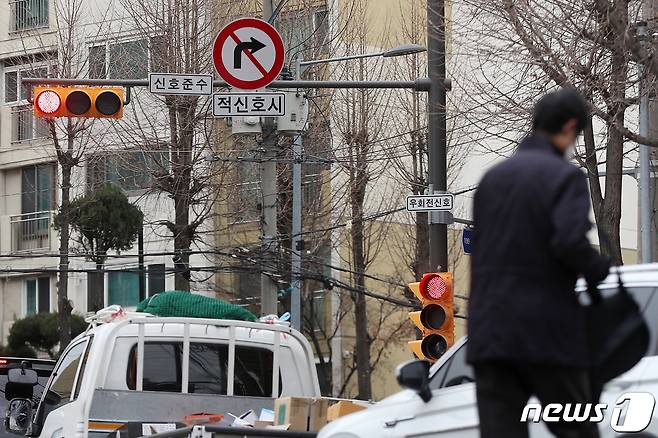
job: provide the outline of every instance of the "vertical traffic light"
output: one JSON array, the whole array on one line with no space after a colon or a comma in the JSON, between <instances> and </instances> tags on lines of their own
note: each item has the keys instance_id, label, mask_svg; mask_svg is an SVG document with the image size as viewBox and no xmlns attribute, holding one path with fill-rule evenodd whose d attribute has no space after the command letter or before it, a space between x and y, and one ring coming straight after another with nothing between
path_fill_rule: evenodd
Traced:
<instances>
[{"instance_id":1,"label":"vertical traffic light","mask_svg":"<svg viewBox=\"0 0 658 438\"><path fill-rule=\"evenodd\" d=\"M408 289L418 297L422 305L422 311L409 312L409 317L420 330L422 334L422 340L408 342L410 347L417 357L435 362L442 355L454 344L454 308L453 279L451 273L442 272L440 273L429 273L424 275L420 282L407 284Z\"/></svg>"},{"instance_id":2,"label":"vertical traffic light","mask_svg":"<svg viewBox=\"0 0 658 438\"><path fill-rule=\"evenodd\" d=\"M35 116L44 118L65 117L96 118L113 118L117 119L123 117L124 95L124 88L94 87L35 87L33 92L34 112Z\"/></svg>"}]
</instances>

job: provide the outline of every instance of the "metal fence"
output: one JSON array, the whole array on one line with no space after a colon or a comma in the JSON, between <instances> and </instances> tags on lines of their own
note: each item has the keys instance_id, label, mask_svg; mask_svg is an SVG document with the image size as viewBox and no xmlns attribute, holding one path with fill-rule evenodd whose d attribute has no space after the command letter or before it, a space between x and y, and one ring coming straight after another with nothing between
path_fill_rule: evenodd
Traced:
<instances>
[{"instance_id":1,"label":"metal fence","mask_svg":"<svg viewBox=\"0 0 658 438\"><path fill-rule=\"evenodd\" d=\"M48 0L9 0L10 10L10 32L17 32L44 27L47 27L49 23L49 7Z\"/></svg>"},{"instance_id":2,"label":"metal fence","mask_svg":"<svg viewBox=\"0 0 658 438\"><path fill-rule=\"evenodd\" d=\"M46 250L50 249L53 230L51 228L53 212L49 211L36 212L18 215L10 217L11 237L11 248L12 252L40 250Z\"/></svg>"}]
</instances>

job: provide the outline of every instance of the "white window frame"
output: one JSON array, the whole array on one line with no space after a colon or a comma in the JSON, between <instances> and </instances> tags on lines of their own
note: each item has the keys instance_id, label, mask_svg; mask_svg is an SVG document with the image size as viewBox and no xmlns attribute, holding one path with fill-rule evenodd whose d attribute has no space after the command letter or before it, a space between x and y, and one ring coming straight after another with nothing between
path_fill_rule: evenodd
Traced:
<instances>
[{"instance_id":1,"label":"white window frame","mask_svg":"<svg viewBox=\"0 0 658 438\"><path fill-rule=\"evenodd\" d=\"M100 79L109 79L110 51L110 46L118 45L126 43L135 42L142 40L146 40L147 46L147 73L146 77L141 79L148 79L148 73L153 71L151 63L152 59L151 53L152 49L152 40L159 35L139 36L134 35L126 37L100 41L93 41L88 43L87 48L87 69L88 75L90 70L89 57L90 49L94 47L103 47L105 48L104 52L105 56L104 58L105 74L103 78L97 78Z\"/></svg>"},{"instance_id":2,"label":"white window frame","mask_svg":"<svg viewBox=\"0 0 658 438\"><path fill-rule=\"evenodd\" d=\"M23 288L22 299L21 312L24 318L25 317L38 314L39 304L39 277L32 277L23 279ZM27 295L28 291L27 284L28 281L35 281L35 291L36 295L35 300L35 313L31 314L28 314L28 299ZM53 308L52 291L52 284L51 279L52 278L48 277L49 281L49 296L48 311L52 312Z\"/></svg>"},{"instance_id":3,"label":"white window frame","mask_svg":"<svg viewBox=\"0 0 658 438\"><path fill-rule=\"evenodd\" d=\"M47 68L49 75L52 70L52 61L40 61L34 63L13 65L11 66L5 66L2 71L2 81L3 85L2 90L2 101L5 105L12 106L20 106L29 104L28 99L21 99L21 77L23 72L30 71L40 68ZM7 92L6 73L10 73L12 72L17 72L17 87L16 91L17 100L13 101L6 101Z\"/></svg>"},{"instance_id":4,"label":"white window frame","mask_svg":"<svg viewBox=\"0 0 658 438\"><path fill-rule=\"evenodd\" d=\"M39 135L40 131L37 127L37 121L35 116L31 113L32 121L32 131L29 138L19 139L14 138L14 130L18 128L14 125L18 116L14 114L20 111L32 112L31 105L27 98L22 98L21 94L22 86L21 80L23 72L28 72L36 69L43 68L47 69L49 75L51 74L53 67L52 61L46 61L25 64L20 64L12 66L7 66L2 69L2 101L5 106L9 108L10 114L9 118L10 122L11 132L10 137L13 144L25 142L46 138L48 135ZM7 93L7 87L6 74L16 72L17 76L16 97L16 101L6 101Z\"/></svg>"}]
</instances>

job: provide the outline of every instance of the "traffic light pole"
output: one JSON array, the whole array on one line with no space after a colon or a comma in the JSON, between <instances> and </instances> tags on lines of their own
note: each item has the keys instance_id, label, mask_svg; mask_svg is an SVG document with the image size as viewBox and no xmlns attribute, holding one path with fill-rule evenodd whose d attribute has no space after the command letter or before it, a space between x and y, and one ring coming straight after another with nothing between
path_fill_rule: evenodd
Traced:
<instances>
[{"instance_id":1,"label":"traffic light pole","mask_svg":"<svg viewBox=\"0 0 658 438\"><path fill-rule=\"evenodd\" d=\"M274 118L264 117L262 128L262 147L264 154L264 159L260 166L263 216L262 214L262 252L261 263L266 262L261 268L261 315L264 316L278 313L277 285L268 274L271 265L276 263L277 252L275 250L277 235L277 208L278 194L276 152L276 132L274 124ZM263 19L269 22L272 17L273 11L272 0L262 0L263 14Z\"/></svg>"},{"instance_id":2,"label":"traffic light pole","mask_svg":"<svg viewBox=\"0 0 658 438\"><path fill-rule=\"evenodd\" d=\"M444 0L428 0L427 4L428 48L428 74L430 82L428 101L429 186L430 194L447 192L447 186L446 88L445 43L445 7ZM430 271L448 271L447 236L447 224L451 222L451 214L447 212L429 213L429 235Z\"/></svg>"}]
</instances>

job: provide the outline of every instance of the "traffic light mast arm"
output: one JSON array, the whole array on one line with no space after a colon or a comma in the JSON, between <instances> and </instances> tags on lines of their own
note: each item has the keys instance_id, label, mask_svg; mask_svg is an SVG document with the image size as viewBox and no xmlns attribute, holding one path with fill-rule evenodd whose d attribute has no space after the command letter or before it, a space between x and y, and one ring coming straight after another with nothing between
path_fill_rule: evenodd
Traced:
<instances>
[{"instance_id":1,"label":"traffic light mast arm","mask_svg":"<svg viewBox=\"0 0 658 438\"><path fill-rule=\"evenodd\" d=\"M272 82L268 87L275 88L293 88L308 89L323 88L346 89L352 88L373 89L409 89L427 92L430 88L430 80L427 78L420 78L412 81L326 81L294 80L290 81L278 80ZM47 85L70 86L78 85L89 86L109 86L132 87L148 87L149 83L148 79L89 79L83 78L79 79L63 78L21 78L22 83L34 85ZM224 81L218 80L213 80L213 87L218 88L229 88L228 84Z\"/></svg>"}]
</instances>

